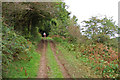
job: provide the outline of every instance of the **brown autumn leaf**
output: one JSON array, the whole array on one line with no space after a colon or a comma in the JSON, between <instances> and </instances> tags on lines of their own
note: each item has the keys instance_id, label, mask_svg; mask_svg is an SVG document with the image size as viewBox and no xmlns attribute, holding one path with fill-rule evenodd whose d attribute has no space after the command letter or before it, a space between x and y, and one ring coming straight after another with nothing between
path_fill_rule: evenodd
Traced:
<instances>
[{"instance_id":1,"label":"brown autumn leaf","mask_svg":"<svg viewBox=\"0 0 120 80\"><path fill-rule=\"evenodd\" d=\"M26 69L25 70L25 76L27 76L28 75Z\"/></svg>"},{"instance_id":2,"label":"brown autumn leaf","mask_svg":"<svg viewBox=\"0 0 120 80\"><path fill-rule=\"evenodd\" d=\"M22 66L20 71L22 72L23 71L23 67Z\"/></svg>"}]
</instances>

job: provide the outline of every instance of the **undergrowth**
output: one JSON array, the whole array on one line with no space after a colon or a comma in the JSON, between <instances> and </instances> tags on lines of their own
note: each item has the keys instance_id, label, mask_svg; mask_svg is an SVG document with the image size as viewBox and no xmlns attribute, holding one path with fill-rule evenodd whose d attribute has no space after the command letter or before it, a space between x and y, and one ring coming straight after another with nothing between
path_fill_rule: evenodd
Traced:
<instances>
[{"instance_id":1,"label":"undergrowth","mask_svg":"<svg viewBox=\"0 0 120 80\"><path fill-rule=\"evenodd\" d=\"M73 54L74 57L76 57L76 59L83 61L91 66L91 69L95 70L95 73L99 75L102 75L103 78L116 78L120 77L117 75L119 75L118 64L119 60L118 59L118 53L117 49L110 47L112 46L107 46L101 43L92 44L84 45L83 43L81 44L71 43L67 43L69 42L62 39L58 40L59 38L54 39L57 40L55 41L61 43L62 46L66 49ZM83 59L83 57L85 58L87 59Z\"/></svg>"},{"instance_id":2,"label":"undergrowth","mask_svg":"<svg viewBox=\"0 0 120 80\"><path fill-rule=\"evenodd\" d=\"M59 53L59 50L61 55L62 53L62 56L58 58L64 57L67 62L65 62L65 64L68 70L69 70L69 74L71 74L73 78L101 78L101 75L95 75L95 72L89 68L91 68L91 66L87 63L85 62L89 61L88 58L87 58L84 56L83 56L79 59L75 56L77 53L78 52L70 51L66 48L65 49L64 45L59 44L57 45L58 51Z\"/></svg>"},{"instance_id":3,"label":"undergrowth","mask_svg":"<svg viewBox=\"0 0 120 80\"><path fill-rule=\"evenodd\" d=\"M40 56L37 52L33 52L31 56L32 56L32 59L30 60L31 61L23 60L12 62L9 64L7 74L4 76L7 78L36 78L39 67Z\"/></svg>"},{"instance_id":4,"label":"undergrowth","mask_svg":"<svg viewBox=\"0 0 120 80\"><path fill-rule=\"evenodd\" d=\"M38 63L39 63L38 61L40 60L40 56L35 50L35 48L33 44L29 40L24 38L23 36L16 34L16 32L15 32L13 27L7 27L3 25L2 36L2 49L3 47L2 51L3 55L2 53L2 72L3 72L2 74L3 78L8 78L8 77L12 78L31 77L35 77L36 73L37 72L35 72L38 67ZM33 70L34 68L34 72Z\"/></svg>"}]
</instances>

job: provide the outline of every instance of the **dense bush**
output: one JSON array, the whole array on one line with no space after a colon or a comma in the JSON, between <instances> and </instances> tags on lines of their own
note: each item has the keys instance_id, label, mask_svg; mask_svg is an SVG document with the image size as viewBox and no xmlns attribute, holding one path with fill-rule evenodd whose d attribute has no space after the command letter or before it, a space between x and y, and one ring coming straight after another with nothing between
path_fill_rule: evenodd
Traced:
<instances>
[{"instance_id":1,"label":"dense bush","mask_svg":"<svg viewBox=\"0 0 120 80\"><path fill-rule=\"evenodd\" d=\"M84 57L88 58L89 61L84 61L87 62L88 62L95 71L97 75L98 74L102 75L102 77L107 78L114 78L118 77L119 72L118 67L118 51L112 46L108 46L102 43L94 43L90 42L93 40L88 40L86 43L80 44L71 43L65 42L65 41L60 44L64 45L65 48L67 48L67 50L73 53L76 57L76 59L78 59L82 57ZM89 44L88 42L89 41Z\"/></svg>"},{"instance_id":2,"label":"dense bush","mask_svg":"<svg viewBox=\"0 0 120 80\"><path fill-rule=\"evenodd\" d=\"M53 35L55 36L51 36L53 37L51 38L57 42L63 42L63 38L62 40L61 36L57 35Z\"/></svg>"},{"instance_id":3,"label":"dense bush","mask_svg":"<svg viewBox=\"0 0 120 80\"><path fill-rule=\"evenodd\" d=\"M115 49L116 51L118 47L118 42L117 38L113 38L111 39L106 43L104 44Z\"/></svg>"},{"instance_id":4,"label":"dense bush","mask_svg":"<svg viewBox=\"0 0 120 80\"><path fill-rule=\"evenodd\" d=\"M100 34L93 36L93 41L95 42L102 43L109 42L107 41L111 38L107 35L103 34Z\"/></svg>"},{"instance_id":5,"label":"dense bush","mask_svg":"<svg viewBox=\"0 0 120 80\"><path fill-rule=\"evenodd\" d=\"M19 35L15 33L12 27L10 28L7 27L3 25L2 29L3 28L2 34L3 32L2 37L2 46L3 50L2 48L3 55L2 53L3 58L2 56L3 71L6 72L7 72L7 68L10 63L17 60L30 60L31 58L31 52L30 52L32 48L32 46L31 42L27 40L22 36Z\"/></svg>"},{"instance_id":6,"label":"dense bush","mask_svg":"<svg viewBox=\"0 0 120 80\"><path fill-rule=\"evenodd\" d=\"M81 52L81 54L88 56L90 61L94 61L94 63L90 65L93 67L93 68L101 74L102 74L102 76L107 78L111 78L115 77L114 78L118 76L119 73L118 68L118 52L113 49L112 47L107 47L107 46L100 43L97 43L97 44L85 46L81 46L79 49L79 52Z\"/></svg>"}]
</instances>

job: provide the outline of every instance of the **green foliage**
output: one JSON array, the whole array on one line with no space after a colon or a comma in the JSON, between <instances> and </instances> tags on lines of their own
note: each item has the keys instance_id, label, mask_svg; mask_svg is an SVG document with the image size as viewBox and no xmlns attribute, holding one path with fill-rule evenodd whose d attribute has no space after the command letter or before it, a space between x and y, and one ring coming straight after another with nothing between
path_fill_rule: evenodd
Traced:
<instances>
[{"instance_id":1,"label":"green foliage","mask_svg":"<svg viewBox=\"0 0 120 80\"><path fill-rule=\"evenodd\" d=\"M90 20L86 21L83 21L84 24L85 22L85 26L82 26L86 28L86 30L84 30L84 32L87 36L91 38L95 36L93 35L97 35L100 34L114 36L115 33L117 33L117 29L118 27L119 26L115 25L115 21L114 23L112 18L109 19L106 17L100 19L97 17L94 17L90 18Z\"/></svg>"},{"instance_id":2,"label":"green foliage","mask_svg":"<svg viewBox=\"0 0 120 80\"><path fill-rule=\"evenodd\" d=\"M117 51L116 51L111 47L109 46L108 48L107 46L100 43L93 45L82 46L78 49L81 49L78 51L80 51L82 55L84 55L88 57L90 61L91 64L92 62L91 66L92 66L95 71L96 69L96 73L98 74L100 74L103 76L101 77L110 78L115 78L117 77L119 72L118 71L118 58L117 53L118 55Z\"/></svg>"},{"instance_id":3,"label":"green foliage","mask_svg":"<svg viewBox=\"0 0 120 80\"><path fill-rule=\"evenodd\" d=\"M50 31L53 35L56 34L60 34L61 36L65 36L66 34L66 29L65 29L68 24L69 15L70 13L64 8L66 7L64 2L60 2L48 3L50 2L42 3L36 2L28 3L30 2L24 3L10 3L7 2L3 3L3 22L5 23L9 26L14 26L14 30L21 32L25 37L26 38L31 38L32 36L36 36L38 32L37 28L38 30L39 28L40 33L46 32L48 35ZM57 24L55 25L51 24L51 22L55 22Z\"/></svg>"},{"instance_id":4,"label":"green foliage","mask_svg":"<svg viewBox=\"0 0 120 80\"><path fill-rule=\"evenodd\" d=\"M51 19L50 24L51 29L50 34L51 35L58 35L66 37L68 36L68 32L66 28L69 24L69 18L70 20L69 14L70 14L65 8L66 4L65 6L65 3L61 2L62 3L58 3L61 5L57 6L58 11L59 11L56 16L55 18Z\"/></svg>"},{"instance_id":5,"label":"green foliage","mask_svg":"<svg viewBox=\"0 0 120 80\"><path fill-rule=\"evenodd\" d=\"M3 72L3 77L6 78L35 78L37 76L37 72L39 67L40 55L36 52L34 50L30 53L33 53L31 54L32 58L30 61L21 60L12 62L10 63L7 69L7 72L5 72L7 73Z\"/></svg>"},{"instance_id":6,"label":"green foliage","mask_svg":"<svg viewBox=\"0 0 120 80\"><path fill-rule=\"evenodd\" d=\"M47 40L53 40L53 39L49 37L47 37L43 39Z\"/></svg>"},{"instance_id":7,"label":"green foliage","mask_svg":"<svg viewBox=\"0 0 120 80\"><path fill-rule=\"evenodd\" d=\"M53 41L54 40L57 42L63 42L63 39L59 37L53 37Z\"/></svg>"},{"instance_id":8,"label":"green foliage","mask_svg":"<svg viewBox=\"0 0 120 80\"><path fill-rule=\"evenodd\" d=\"M4 4L3 2L3 17L4 15L3 19L4 23L8 24L10 26L14 26L14 29L20 32L24 35L28 35L26 34L32 35L36 35L36 27L40 28L41 26L45 25L46 21L48 21L52 18L55 17L56 13L54 12L57 12L57 8L56 5L58 4L54 3L38 3L34 2L30 3L29 2L25 3L9 3L5 2ZM45 27L47 27L46 25Z\"/></svg>"},{"instance_id":9,"label":"green foliage","mask_svg":"<svg viewBox=\"0 0 120 80\"><path fill-rule=\"evenodd\" d=\"M97 34L99 35L95 35L94 34L93 39L94 42L103 43L107 42L111 39L110 38L108 35L102 34Z\"/></svg>"},{"instance_id":10,"label":"green foliage","mask_svg":"<svg viewBox=\"0 0 120 80\"><path fill-rule=\"evenodd\" d=\"M65 50L66 48L67 52L65 53L63 54L65 54L69 52L70 52L69 54L70 56L70 53L74 55L72 56L77 58L75 59L80 59L80 60L85 62L91 66L94 71L95 69L95 74L98 74L105 78L117 78L118 74L119 74L118 69L118 51L116 50L117 48L117 42L115 43L112 42L117 40L116 38L112 39L109 39L109 37L106 37L107 39L106 40L104 39L105 37L100 39L105 40L106 43L103 44L102 42L97 43L91 42L94 40L87 40L86 43L82 44L84 43L80 44L76 44L72 42L73 43L69 43L65 41L61 41L62 48L63 46ZM83 58L84 56L85 60L80 58ZM97 36L94 38L97 39ZM106 34L105 36L107 36ZM116 47L115 45L116 43Z\"/></svg>"},{"instance_id":11,"label":"green foliage","mask_svg":"<svg viewBox=\"0 0 120 80\"><path fill-rule=\"evenodd\" d=\"M31 43L32 42L27 41L24 37L19 35L15 33L12 27L10 28L7 27L3 25L2 29L3 27L2 42L2 48L3 46L2 53L3 51L2 58L3 68L3 72L6 72L8 68L8 67L11 63L12 62L16 61L17 60L24 60L28 61L31 60L31 56L32 52L31 49L32 51L33 47ZM3 73L3 75L4 77L6 73Z\"/></svg>"},{"instance_id":12,"label":"green foliage","mask_svg":"<svg viewBox=\"0 0 120 80\"><path fill-rule=\"evenodd\" d=\"M75 51L75 45L74 44L70 44L68 47L68 50L71 51Z\"/></svg>"},{"instance_id":13,"label":"green foliage","mask_svg":"<svg viewBox=\"0 0 120 80\"><path fill-rule=\"evenodd\" d=\"M76 43L81 43L82 41L82 37L81 39L82 36L80 32L79 26L74 26L73 24L71 25L67 28L69 36L69 41L74 43L78 42Z\"/></svg>"},{"instance_id":14,"label":"green foliage","mask_svg":"<svg viewBox=\"0 0 120 80\"><path fill-rule=\"evenodd\" d=\"M112 48L117 49L118 47L118 39L117 38L114 38L110 39L108 43L104 44L110 47L114 47Z\"/></svg>"},{"instance_id":15,"label":"green foliage","mask_svg":"<svg viewBox=\"0 0 120 80\"><path fill-rule=\"evenodd\" d=\"M60 53L59 54L63 56L59 56L59 59L63 59L64 60L65 58L65 63L64 61L65 65L63 66L68 67L66 69L71 72L68 73L74 78L78 77L87 78L94 78L92 77L97 78L101 78L101 75L95 75L94 72L96 72L92 70L90 64L87 63L89 63L89 59L84 55L83 55L79 52L77 52L73 50L72 49L72 48L76 46L77 45L67 43L67 41L65 44L65 42L62 44L58 44L57 47L59 52L60 50ZM71 51L70 49L69 51L70 47L69 46L71 46ZM82 75L79 75L80 74Z\"/></svg>"},{"instance_id":16,"label":"green foliage","mask_svg":"<svg viewBox=\"0 0 120 80\"><path fill-rule=\"evenodd\" d=\"M52 19L50 23L51 30L50 31L50 35L57 35L64 36L64 37L68 36L68 32L67 31L66 26L64 26L61 20L57 19Z\"/></svg>"},{"instance_id":17,"label":"green foliage","mask_svg":"<svg viewBox=\"0 0 120 80\"><path fill-rule=\"evenodd\" d=\"M49 78L63 78L62 72L60 71L60 67L59 67L57 62L56 61L55 56L54 58L54 53L52 51L50 47L50 43L48 43L48 44L47 48L48 47L47 51L48 55L47 53L48 63L48 65L50 69L50 71L48 73Z\"/></svg>"}]
</instances>

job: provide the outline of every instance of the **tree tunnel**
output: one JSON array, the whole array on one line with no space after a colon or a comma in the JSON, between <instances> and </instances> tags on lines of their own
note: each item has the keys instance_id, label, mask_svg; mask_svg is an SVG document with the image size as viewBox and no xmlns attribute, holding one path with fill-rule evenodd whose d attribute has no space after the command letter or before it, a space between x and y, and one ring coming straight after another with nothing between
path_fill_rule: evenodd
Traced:
<instances>
[{"instance_id":1,"label":"tree tunnel","mask_svg":"<svg viewBox=\"0 0 120 80\"><path fill-rule=\"evenodd\" d=\"M51 23L50 25L50 21L44 21L46 22L42 22L46 24L42 24L44 25L39 28L39 32L42 36L43 37L44 37L43 33L45 32L46 34L46 38L48 36L50 31L51 31L51 26L54 26L52 25L56 26L57 24L57 22L55 21L51 21Z\"/></svg>"},{"instance_id":2,"label":"tree tunnel","mask_svg":"<svg viewBox=\"0 0 120 80\"><path fill-rule=\"evenodd\" d=\"M46 34L46 38L49 34L49 32L44 30L40 30L39 28L39 32L42 36L43 37L44 37L43 33L45 32Z\"/></svg>"}]
</instances>

